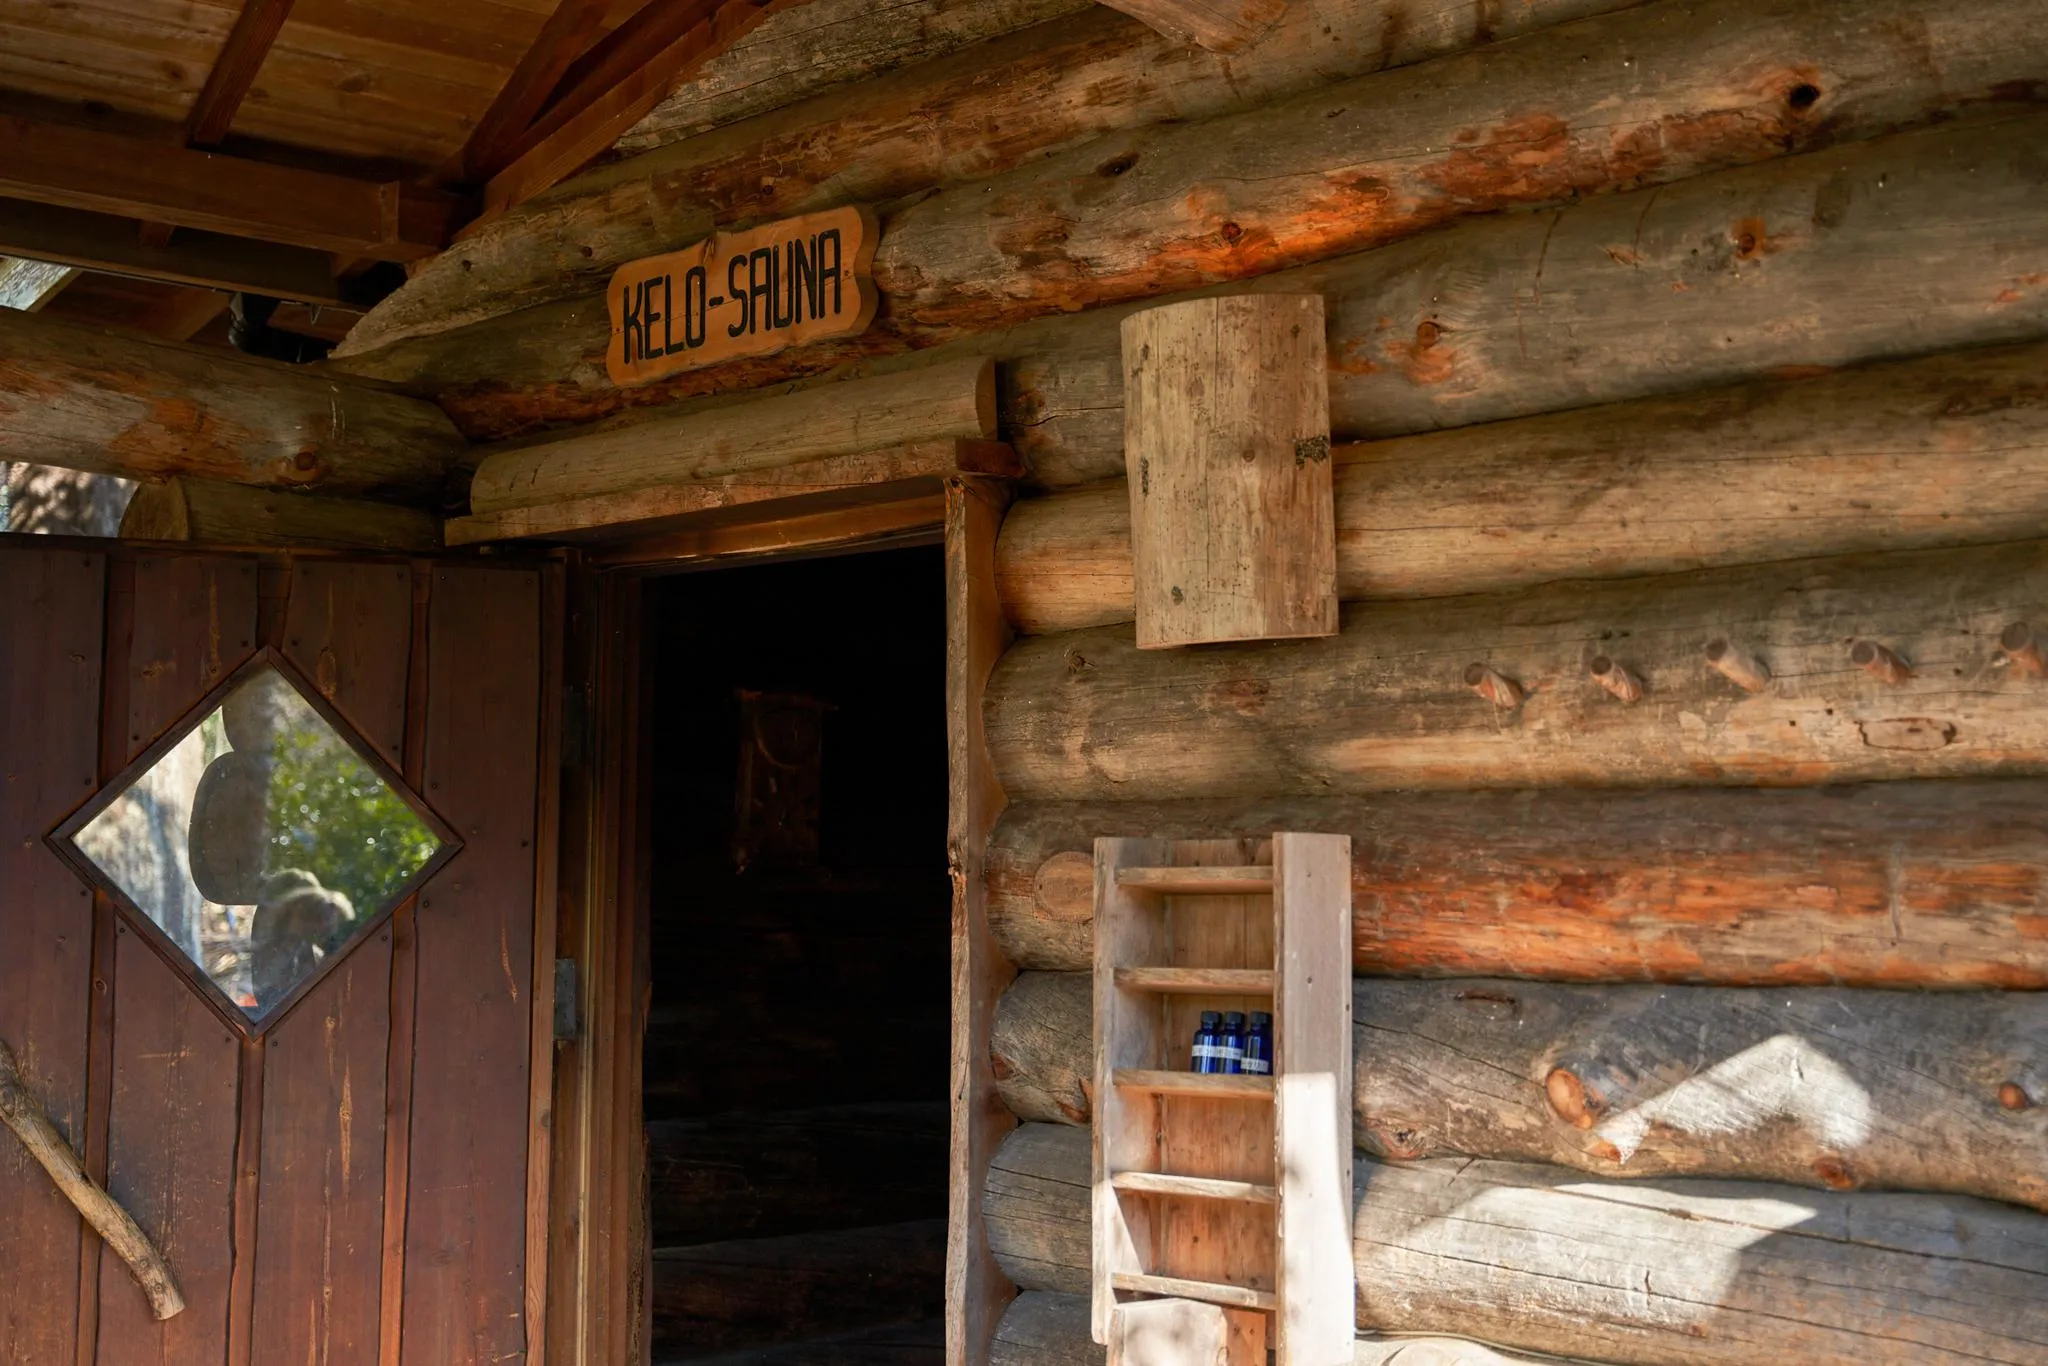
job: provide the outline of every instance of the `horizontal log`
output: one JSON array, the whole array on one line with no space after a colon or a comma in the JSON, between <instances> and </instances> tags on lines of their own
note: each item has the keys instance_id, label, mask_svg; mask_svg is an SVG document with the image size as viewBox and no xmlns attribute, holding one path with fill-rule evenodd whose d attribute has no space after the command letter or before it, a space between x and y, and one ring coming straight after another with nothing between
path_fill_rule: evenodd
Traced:
<instances>
[{"instance_id":1,"label":"horizontal log","mask_svg":"<svg viewBox=\"0 0 2048 1366\"><path fill-rule=\"evenodd\" d=\"M956 473L1015 479L1025 472L1012 447L995 442L949 438L914 442L878 450L805 461L796 464L627 491L503 509L450 520L445 529L449 545L527 538L571 541L614 537L629 528L636 534L650 534L712 523L722 514L742 509L750 521L768 512L758 504L774 501L776 515L795 515L899 499L938 490L941 480Z\"/></svg>"},{"instance_id":2,"label":"horizontal log","mask_svg":"<svg viewBox=\"0 0 2048 1366\"><path fill-rule=\"evenodd\" d=\"M428 263L357 328L337 354L361 358L412 340L598 292L618 265L684 247L713 229L859 202L879 203L1003 172L1049 150L1167 119L1198 119L1242 109L1328 81L1402 65L1638 2L1634 0L1535 0L1476 16L1464 0L1294 0L1280 26L1250 51L1231 57L1187 49L1121 14L1093 8L961 51L945 61L924 62L581 175L545 199L480 226L441 259ZM823 7L814 3L771 18L755 36L758 41Z\"/></svg>"},{"instance_id":3,"label":"horizontal log","mask_svg":"<svg viewBox=\"0 0 2048 1366\"><path fill-rule=\"evenodd\" d=\"M1528 976L1588 982L1685 982L1706 984L2048 989L2048 927L2039 910L2048 878L2048 783L2009 779L1977 782L1894 782L1818 789L1409 793L1289 800L1010 806L995 829L986 858L991 932L1011 960L1026 968L1085 972L1092 965L1093 842L1098 836L1216 838L1287 829L1349 834L1354 852L1354 968L1362 974L1416 976Z\"/></svg>"},{"instance_id":4,"label":"horizontal log","mask_svg":"<svg viewBox=\"0 0 2048 1366\"><path fill-rule=\"evenodd\" d=\"M1967 1197L1803 1190L1769 1183L1673 1179L1652 1183L1597 1182L1558 1167L1454 1159L1394 1165L1363 1158L1356 1163L1354 1238L1360 1328L1382 1333L1453 1333L1515 1350L1664 1366L1788 1360L1830 1366L1947 1361L2034 1363L2048 1339L2048 1217ZM1035 1205L1022 1229L1042 1237L1046 1265L1087 1244L1088 1187L1060 1185L1068 1194L1058 1206ZM1033 1169L1087 1164L1088 1135L1080 1129L1024 1127L1004 1145L1039 1144L1035 1156L1010 1159ZM984 1203L992 1244L1010 1215L1004 1187L991 1176ZM1022 1290L1051 1289L1012 1248ZM1084 1262L1062 1266L1060 1280L1086 1270Z\"/></svg>"},{"instance_id":5,"label":"horizontal log","mask_svg":"<svg viewBox=\"0 0 2048 1366\"><path fill-rule=\"evenodd\" d=\"M689 1356L656 1363L660 1366L687 1360L695 1366L942 1366L945 1354L944 1320L934 1319L912 1323L889 1324L807 1341L719 1354L713 1357Z\"/></svg>"},{"instance_id":6,"label":"horizontal log","mask_svg":"<svg viewBox=\"0 0 2048 1366\"><path fill-rule=\"evenodd\" d=\"M464 460L465 443L444 414L429 402L309 370L42 316L8 312L0 316L0 458L151 481L181 475L268 487L437 502L448 477Z\"/></svg>"},{"instance_id":7,"label":"horizontal log","mask_svg":"<svg viewBox=\"0 0 2048 1366\"><path fill-rule=\"evenodd\" d=\"M470 488L471 509L481 514L648 488L658 485L789 466L804 461L938 439L989 440L996 429L993 366L985 360L965 359L891 375L726 406L704 412L540 439L484 453Z\"/></svg>"},{"instance_id":8,"label":"horizontal log","mask_svg":"<svg viewBox=\"0 0 2048 1366\"><path fill-rule=\"evenodd\" d=\"M2017 539L2048 526L2048 348L2033 344L1951 353L1793 381L1771 380L1339 448L1334 454L1339 595L1347 600L1444 596L1520 588L1559 578L1612 577L1829 554ZM1131 620L1133 599L1130 502L1123 480L1013 505L998 544L997 581L1009 619L1021 632L1047 633Z\"/></svg>"},{"instance_id":9,"label":"horizontal log","mask_svg":"<svg viewBox=\"0 0 2048 1366\"><path fill-rule=\"evenodd\" d=\"M1341 635L1321 641L1214 647L1194 654L1138 651L1127 626L1024 639L1000 660L987 689L986 736L997 777L1014 800L1095 800L1129 796L1240 797L1509 786L1812 785L1910 777L1955 777L2048 772L2048 717L2038 679L2008 664L1999 636L2048 601L2048 543L2020 542L1999 546L1811 560L1615 581L1554 584L1520 593L1346 606ZM1718 641L1761 656L1773 681L1753 695L1709 668L1703 653ZM1610 655L1643 682L1646 697L1621 705L1587 675L1590 658ZM1910 679L1885 683L1855 662L1857 641L1881 642L1913 665ZM1469 679L1492 669L1527 696L1512 708L1476 698Z\"/></svg>"},{"instance_id":10,"label":"horizontal log","mask_svg":"<svg viewBox=\"0 0 2048 1366\"><path fill-rule=\"evenodd\" d=\"M651 1269L648 1312L655 1360L674 1360L829 1336L872 1326L918 1322L940 1317L943 1311L946 1221L942 1218L854 1230L727 1242L655 1252Z\"/></svg>"},{"instance_id":11,"label":"horizontal log","mask_svg":"<svg viewBox=\"0 0 2048 1366\"><path fill-rule=\"evenodd\" d=\"M658 1247L851 1228L945 1216L949 1114L943 1102L896 1102L735 1113L695 1120L651 1122L646 1126L652 1238Z\"/></svg>"},{"instance_id":12,"label":"horizontal log","mask_svg":"<svg viewBox=\"0 0 2048 1366\"><path fill-rule=\"evenodd\" d=\"M1725 1176L1843 1189L1861 1186L1970 1194L2048 1209L2048 1031L2048 998L2036 993L1927 994L1827 988L1595 987L1483 979L1424 982L1361 979L1354 984L1355 1128L1361 1148L1402 1160L1451 1154L1552 1163L1612 1177ZM1005 993L996 1014L990 1050L1004 1101L1023 1120L1087 1124L1091 1008L1087 973L1025 973Z\"/></svg>"},{"instance_id":13,"label":"horizontal log","mask_svg":"<svg viewBox=\"0 0 2048 1366\"><path fill-rule=\"evenodd\" d=\"M1106 1351L1091 1340L1089 1298L1084 1295L1036 1291L1022 1293L1005 1311L995 1333L990 1366L1105 1366ZM1565 1359L1499 1352L1479 1344L1450 1338L1432 1336L1361 1339L1355 1344L1353 1366L1542 1366Z\"/></svg>"},{"instance_id":14,"label":"horizontal log","mask_svg":"<svg viewBox=\"0 0 2048 1366\"><path fill-rule=\"evenodd\" d=\"M228 545L428 552L442 549L441 522L430 512L394 504L260 488L211 480L176 477L157 483L141 483L129 501L119 531L126 538Z\"/></svg>"}]
</instances>

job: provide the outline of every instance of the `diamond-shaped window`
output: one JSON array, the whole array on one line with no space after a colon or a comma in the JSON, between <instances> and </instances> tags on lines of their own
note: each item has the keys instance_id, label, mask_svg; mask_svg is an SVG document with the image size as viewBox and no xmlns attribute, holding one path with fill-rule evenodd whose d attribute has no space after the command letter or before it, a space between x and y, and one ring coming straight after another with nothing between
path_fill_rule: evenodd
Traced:
<instances>
[{"instance_id":1,"label":"diamond-shaped window","mask_svg":"<svg viewBox=\"0 0 2048 1366\"><path fill-rule=\"evenodd\" d=\"M266 652L247 665L55 835L70 857L148 926L152 937L181 956L253 1027L273 1018L454 851L452 835L388 768L355 741L340 717L303 690L276 655Z\"/></svg>"}]
</instances>

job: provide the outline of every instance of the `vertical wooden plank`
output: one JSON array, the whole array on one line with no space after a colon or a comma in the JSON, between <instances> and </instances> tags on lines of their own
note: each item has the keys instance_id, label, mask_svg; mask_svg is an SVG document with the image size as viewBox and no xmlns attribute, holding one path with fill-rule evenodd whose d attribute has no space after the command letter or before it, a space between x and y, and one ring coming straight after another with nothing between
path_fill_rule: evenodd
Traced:
<instances>
[{"instance_id":1,"label":"vertical wooden plank","mask_svg":"<svg viewBox=\"0 0 2048 1366\"><path fill-rule=\"evenodd\" d=\"M1116 1070L1172 1067L1170 1041L1164 1036L1165 1015L1158 997L1118 987L1116 968L1164 965L1168 947L1163 899L1119 886L1116 873L1124 867L1163 864L1171 858L1172 846L1168 841L1100 838L1095 842L1094 1115L1091 1158L1091 1336L1106 1346L1115 1336L1118 1305L1112 1279L1116 1274L1149 1272L1153 1249L1148 1202L1124 1199L1110 1183L1117 1171L1159 1171L1160 1100L1151 1094L1123 1092L1111 1080Z\"/></svg>"},{"instance_id":2,"label":"vertical wooden plank","mask_svg":"<svg viewBox=\"0 0 2048 1366\"><path fill-rule=\"evenodd\" d=\"M1277 1366L1348 1366L1354 1356L1355 1275L1351 1241L1352 1086L1351 845L1349 836L1283 833L1274 839L1274 881L1279 940L1276 968L1276 1131L1280 1242Z\"/></svg>"},{"instance_id":3,"label":"vertical wooden plank","mask_svg":"<svg viewBox=\"0 0 2048 1366\"><path fill-rule=\"evenodd\" d=\"M405 732L408 644L411 634L411 570L406 564L325 560L299 560L294 563L282 645L284 654L358 730L361 736L387 761L402 768Z\"/></svg>"},{"instance_id":4,"label":"vertical wooden plank","mask_svg":"<svg viewBox=\"0 0 2048 1366\"><path fill-rule=\"evenodd\" d=\"M135 602L127 684L129 692L124 762L137 755L252 654L255 648L259 586L258 564L251 558L220 556L143 555L134 564Z\"/></svg>"},{"instance_id":5,"label":"vertical wooden plank","mask_svg":"<svg viewBox=\"0 0 2048 1366\"><path fill-rule=\"evenodd\" d=\"M383 1107L388 1041L391 933L388 925L350 950L348 958L265 1037L260 1196L254 1276L251 1340L256 1361L314 1362L332 1366L372 1366L378 1351L383 1218L385 1129Z\"/></svg>"},{"instance_id":6,"label":"vertical wooden plank","mask_svg":"<svg viewBox=\"0 0 2048 1366\"><path fill-rule=\"evenodd\" d=\"M950 802L948 850L953 884L951 1094L953 1119L949 1169L949 1232L946 1283L946 1366L982 1366L1004 1308L1017 1293L989 1252L981 1209L984 1180L995 1147L1016 1121L1001 1101L990 1064L989 1045L996 1002L1016 972L988 933L984 864L987 838L1006 801L989 760L982 729L985 682L1010 638L995 584L994 551L1008 494L974 479L948 479L946 495L947 689Z\"/></svg>"},{"instance_id":7,"label":"vertical wooden plank","mask_svg":"<svg viewBox=\"0 0 2048 1366\"><path fill-rule=\"evenodd\" d=\"M102 1257L99 1286L99 1366L219 1366L226 1359L234 1241L233 1203L239 1108L240 1039L179 973L162 960L139 933L122 924L116 927L116 980L107 1187L163 1252L173 1268L189 1308L167 1323L157 1323L127 1269L116 1257Z\"/></svg>"},{"instance_id":8,"label":"vertical wooden plank","mask_svg":"<svg viewBox=\"0 0 2048 1366\"><path fill-rule=\"evenodd\" d=\"M460 835L465 846L421 892L417 920L417 991L413 1092L423 1099L412 1110L400 1354L407 1366L488 1366L525 1357L527 1134L534 918L535 834L541 639L539 575L531 570L435 567L427 633L429 657L424 797Z\"/></svg>"},{"instance_id":9,"label":"vertical wooden plank","mask_svg":"<svg viewBox=\"0 0 2048 1366\"><path fill-rule=\"evenodd\" d=\"M1137 645L1149 649L1205 642L1331 635L1339 629L1323 300L1320 296L1271 294L1201 299L1141 310L1122 321L1126 452L1131 506Z\"/></svg>"},{"instance_id":10,"label":"vertical wooden plank","mask_svg":"<svg viewBox=\"0 0 2048 1366\"><path fill-rule=\"evenodd\" d=\"M41 546L8 545L0 554L0 765L0 885L7 899L0 920L0 1037L13 1045L34 1095L73 1144L83 1151L88 1079L88 1022L91 998L93 899L90 891L44 843L41 836L96 789L105 562L101 555ZM78 1351L80 1226L77 1215L19 1144L0 1142L0 1362L16 1366L73 1366Z\"/></svg>"},{"instance_id":11,"label":"vertical wooden plank","mask_svg":"<svg viewBox=\"0 0 2048 1366\"><path fill-rule=\"evenodd\" d=\"M533 907L533 993L529 1046L529 1142L526 1203L526 1311L529 1366L544 1366L548 1354L547 1320L551 1250L551 1193L554 1104L556 980L553 967L558 951L558 883L561 789L562 685L566 627L565 574L559 562L543 570L541 586L541 659Z\"/></svg>"}]
</instances>

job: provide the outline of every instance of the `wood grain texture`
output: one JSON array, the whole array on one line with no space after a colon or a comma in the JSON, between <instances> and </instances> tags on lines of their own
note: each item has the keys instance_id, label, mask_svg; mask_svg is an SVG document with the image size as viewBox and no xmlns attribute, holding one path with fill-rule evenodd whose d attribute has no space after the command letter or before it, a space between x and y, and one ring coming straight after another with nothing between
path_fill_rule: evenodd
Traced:
<instances>
[{"instance_id":1,"label":"wood grain texture","mask_svg":"<svg viewBox=\"0 0 2048 1366\"><path fill-rule=\"evenodd\" d=\"M133 635L126 644L128 676L125 691L127 736L121 763L131 761L201 701L207 693L249 658L257 643L258 577L254 561L228 556L142 554L135 558Z\"/></svg>"},{"instance_id":2,"label":"wood grain texture","mask_svg":"<svg viewBox=\"0 0 2048 1366\"><path fill-rule=\"evenodd\" d=\"M533 978L534 826L540 659L539 579L532 570L436 567L427 634L429 687L423 796L463 838L463 850L421 890L417 922L418 989L404 1266L403 1361L409 1366L475 1366L529 1350L525 1319L526 1143L520 1133L528 1113L530 1000ZM478 1126L487 1115L504 1119L486 1143Z\"/></svg>"},{"instance_id":3,"label":"wood grain texture","mask_svg":"<svg viewBox=\"0 0 2048 1366\"><path fill-rule=\"evenodd\" d=\"M969 360L892 376L758 400L684 417L652 420L513 446L484 454L470 487L471 507L479 513L792 465L802 461L942 438L989 440L995 431L993 367L986 361Z\"/></svg>"},{"instance_id":4,"label":"wood grain texture","mask_svg":"<svg viewBox=\"0 0 2048 1366\"><path fill-rule=\"evenodd\" d=\"M1224 53L1235 53L1258 41L1276 25L1288 9L1284 0L1161 0L1117 0L1111 7L1131 16L1174 41Z\"/></svg>"},{"instance_id":5,"label":"wood grain texture","mask_svg":"<svg viewBox=\"0 0 2048 1366\"><path fill-rule=\"evenodd\" d=\"M359 736L397 768L404 764L413 587L412 570L407 564L295 558L282 643L283 653L355 727Z\"/></svg>"},{"instance_id":6,"label":"wood grain texture","mask_svg":"<svg viewBox=\"0 0 2048 1366\"><path fill-rule=\"evenodd\" d=\"M1353 1094L1359 1147L1382 1157L1404 1160L1453 1154L1568 1166L1609 1178L1738 1177L1833 1189L1868 1187L1977 1195L2048 1210L2048 1165L2041 1156L2048 1120L2048 1005L2035 993L1913 993L1827 988L1598 987L1466 978L1437 983L1360 978L1345 995L1355 1008ZM1042 1028L1028 1038L998 1037L1013 1070L1001 1089L1022 1119L1088 1125L1088 1104L1048 1112L1021 1079L1085 1066L1086 999L1076 985L1082 974L1026 973L1012 986L997 1019L1010 1016L1009 995L1035 999Z\"/></svg>"},{"instance_id":7,"label":"wood grain texture","mask_svg":"<svg viewBox=\"0 0 2048 1366\"><path fill-rule=\"evenodd\" d=\"M415 552L441 549L440 521L431 513L416 508L356 499L306 495L214 480L174 476L163 481L139 484L122 517L121 534L128 539L188 542L218 546L261 546Z\"/></svg>"},{"instance_id":8,"label":"wood grain texture","mask_svg":"<svg viewBox=\"0 0 2048 1366\"><path fill-rule=\"evenodd\" d=\"M1358 1325L1373 1332L1471 1337L1517 1351L1656 1364L1751 1362L1779 1353L1824 1363L1958 1361L2031 1362L2044 1338L2041 1281L2048 1273L2048 1218L1970 1197L1813 1191L1765 1183L1680 1179L1634 1184L1595 1181L1555 1167L1457 1158L1402 1165L1359 1160L1355 1193ZM1038 1231L1086 1227L1085 1191L1037 1209ZM1085 1149L1082 1131L1048 1126L1036 1163L1052 1161L1051 1149ZM1004 1200L991 1188L990 1214L1000 1218ZM1041 1244L1055 1258L1060 1237ZM1054 1288L1025 1279L1024 1290Z\"/></svg>"},{"instance_id":9,"label":"wood grain texture","mask_svg":"<svg viewBox=\"0 0 2048 1366\"><path fill-rule=\"evenodd\" d=\"M908 443L879 450L807 460L795 464L518 507L448 520L443 531L451 547L504 539L599 540L630 534L659 534L718 520L757 520L772 512L778 517L901 500L904 496L933 492L942 478L961 473L1013 478L1025 472L1013 450L1000 443L952 438ZM752 506L771 501L779 505L773 510Z\"/></svg>"},{"instance_id":10,"label":"wood grain texture","mask_svg":"<svg viewBox=\"0 0 2048 1366\"><path fill-rule=\"evenodd\" d=\"M1090 849L1096 836L1156 832L1183 839L1283 828L1343 832L1353 837L1354 970L1381 976L1535 976L1574 981L2036 989L2048 983L2037 901L2048 852L2042 788L2030 779L1976 782L1895 782L1814 790L1528 791L1433 793L1246 801L1014 806L998 825L987 855L992 933L1022 967L1080 972L1092 961Z\"/></svg>"},{"instance_id":11,"label":"wood grain texture","mask_svg":"<svg viewBox=\"0 0 2048 1366\"><path fill-rule=\"evenodd\" d=\"M391 930L387 925L348 950L348 957L269 1032L264 1072L261 1161L251 1336L256 1359L374 1363L378 1351L385 1184L385 1088L390 1032Z\"/></svg>"},{"instance_id":12,"label":"wood grain texture","mask_svg":"<svg viewBox=\"0 0 2048 1366\"><path fill-rule=\"evenodd\" d=\"M181 231L166 245L144 244L132 219L57 206L10 201L0 207L0 250L32 256L40 260L190 286L247 291L311 303L341 303L344 291L332 272L332 257L324 252L213 233Z\"/></svg>"},{"instance_id":13,"label":"wood grain texture","mask_svg":"<svg viewBox=\"0 0 2048 1366\"><path fill-rule=\"evenodd\" d=\"M1323 310L1321 297L1269 295L1189 301L1134 313L1122 323L1127 465L1138 636L1141 648L1334 634L1338 622Z\"/></svg>"},{"instance_id":14,"label":"wood grain texture","mask_svg":"<svg viewBox=\"0 0 2048 1366\"><path fill-rule=\"evenodd\" d=\"M186 136L192 146L217 147L229 131L242 104L252 90L260 70L293 7L294 0L245 0L186 118Z\"/></svg>"},{"instance_id":15,"label":"wood grain texture","mask_svg":"<svg viewBox=\"0 0 2048 1366\"><path fill-rule=\"evenodd\" d=\"M1093 800L1146 792L1243 797L1422 788L1727 784L1799 786L1888 778L2040 773L2048 764L2048 736L2036 735L2034 681L2005 665L1996 641L2048 591L2048 548L2033 541L2001 546L1803 561L1620 581L1557 584L1517 594L1350 606L1338 638L1281 645L1218 646L1189 659L1136 650L1127 629L1027 638L1009 652L990 681L987 729L996 771L1018 800ZM1771 692L1751 696L1706 667L1702 648L1720 636L1748 640L1773 670ZM1850 660L1853 637L1883 641L1915 665L1915 677L1899 687L1879 682ZM1647 697L1623 708L1586 676L1587 657L1611 653L1645 681ZM1518 681L1528 701L1506 710L1474 698L1463 676L1477 661Z\"/></svg>"},{"instance_id":16,"label":"wood grain texture","mask_svg":"<svg viewBox=\"0 0 2048 1366\"><path fill-rule=\"evenodd\" d=\"M138 932L121 923L117 929L107 1192L127 1211L169 1262L188 1309L168 1322L157 1322L128 1269L116 1257L100 1259L97 1366L211 1366L225 1359L230 1328L230 1284L235 1266L234 1207L242 1046L236 1034Z\"/></svg>"},{"instance_id":17,"label":"wood grain texture","mask_svg":"<svg viewBox=\"0 0 2048 1366\"><path fill-rule=\"evenodd\" d=\"M0 638L8 643L0 671L0 884L9 889L4 955L0 955L0 1035L16 1049L32 1096L68 1141L84 1151L93 939L93 897L72 871L42 841L42 836L96 789L106 563L99 554L9 541L0 552ZM76 1213L34 1162L11 1139L0 1160L0 1260L11 1272L0 1280L0 1359L42 1366L71 1366L77 1353L80 1226Z\"/></svg>"},{"instance_id":18,"label":"wood grain texture","mask_svg":"<svg viewBox=\"0 0 2048 1366\"><path fill-rule=\"evenodd\" d=\"M447 257L428 263L360 325L339 353L357 357L539 305L598 295L612 271L628 261L685 246L720 225L771 219L852 202L881 202L1006 171L1046 151L1167 119L1198 119L1242 109L1328 81L1410 63L1619 7L1628 0L1541 0L1479 17L1461 0L1295 0L1278 30L1248 52L1229 57L1186 48L1107 8L1083 10L935 61L920 63L709 133L700 128L659 152L591 170L537 202L473 228ZM837 24L809 60L904 31L878 21L873 6L815 0L770 18L752 37L765 46L777 29L830 19ZM707 86L695 81L678 92L669 109ZM392 353L391 362L420 371L434 368ZM772 55L777 71L787 71L786 51Z\"/></svg>"},{"instance_id":19,"label":"wood grain texture","mask_svg":"<svg viewBox=\"0 0 2048 1366\"><path fill-rule=\"evenodd\" d=\"M944 1290L947 1366L979 1366L1003 1306L1014 1293L990 1252L981 1214L985 1175L998 1142L1016 1123L998 1097L988 1046L997 999L1016 972L989 935L983 865L988 836L1007 799L993 772L984 736L985 685L1009 638L995 593L993 552L1008 491L983 481L955 476L945 491L946 692L949 799L947 846L952 893L949 1095L952 1110Z\"/></svg>"},{"instance_id":20,"label":"wood grain texture","mask_svg":"<svg viewBox=\"0 0 2048 1366\"><path fill-rule=\"evenodd\" d=\"M0 415L6 418L0 453L12 458L145 480L183 474L248 484L433 500L464 445L443 414L421 400L325 378L281 364L37 316L0 315Z\"/></svg>"},{"instance_id":21,"label":"wood grain texture","mask_svg":"<svg viewBox=\"0 0 2048 1366\"><path fill-rule=\"evenodd\" d=\"M2038 478L2048 444L2048 408L2039 379L2048 348L2027 345L1950 353L1797 380L1772 380L1338 448L1334 453L1337 592L1346 600L1425 597L1496 591L1562 578L1611 577L1815 555L2005 540L2032 534L2048 520L2048 486ZM1022 633L1050 633L1131 619L1134 589L1129 491L1117 481L1016 503L1004 524L997 565L1006 613Z\"/></svg>"}]
</instances>

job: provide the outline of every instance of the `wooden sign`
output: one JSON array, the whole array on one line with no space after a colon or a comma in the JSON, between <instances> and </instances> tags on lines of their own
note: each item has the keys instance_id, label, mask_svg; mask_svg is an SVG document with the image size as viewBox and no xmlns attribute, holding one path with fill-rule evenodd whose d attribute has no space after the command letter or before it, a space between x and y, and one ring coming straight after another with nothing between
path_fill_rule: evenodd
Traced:
<instances>
[{"instance_id":1,"label":"wooden sign","mask_svg":"<svg viewBox=\"0 0 2048 1366\"><path fill-rule=\"evenodd\" d=\"M606 360L611 380L621 386L643 384L664 376L738 359L771 355L791 345L859 334L871 324L879 300L870 274L879 229L871 209L847 207L778 222L741 232L716 234L688 250L633 262L616 271L607 290L611 328Z\"/></svg>"}]
</instances>

